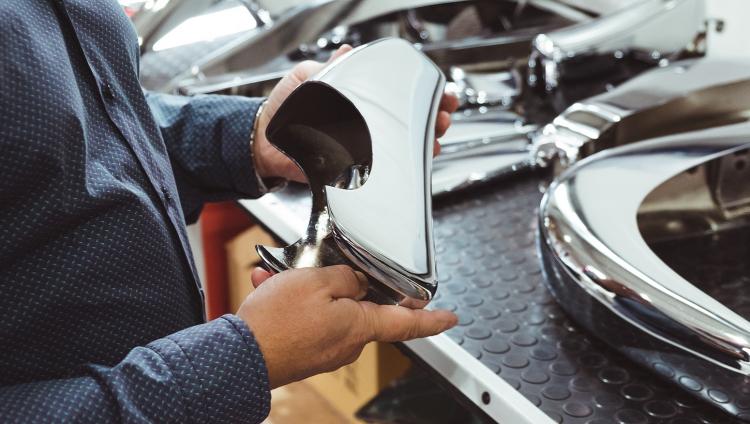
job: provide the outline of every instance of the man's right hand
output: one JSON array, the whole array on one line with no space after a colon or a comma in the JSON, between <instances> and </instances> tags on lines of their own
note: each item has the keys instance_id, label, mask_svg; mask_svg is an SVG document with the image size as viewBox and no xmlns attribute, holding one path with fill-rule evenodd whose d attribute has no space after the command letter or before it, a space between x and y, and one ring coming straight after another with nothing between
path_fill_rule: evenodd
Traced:
<instances>
[{"instance_id":1,"label":"man's right hand","mask_svg":"<svg viewBox=\"0 0 750 424\"><path fill-rule=\"evenodd\" d=\"M275 388L316 374L335 370L356 360L367 343L373 341L395 342L436 335L456 325L457 317L449 311L414 310L399 306L380 305L360 300L366 295L367 283L365 276L347 266L333 266L324 268L312 268L291 270L272 276L261 269L253 272L253 283L257 288L242 304L237 314L252 330L266 361L271 387Z\"/></svg>"}]
</instances>

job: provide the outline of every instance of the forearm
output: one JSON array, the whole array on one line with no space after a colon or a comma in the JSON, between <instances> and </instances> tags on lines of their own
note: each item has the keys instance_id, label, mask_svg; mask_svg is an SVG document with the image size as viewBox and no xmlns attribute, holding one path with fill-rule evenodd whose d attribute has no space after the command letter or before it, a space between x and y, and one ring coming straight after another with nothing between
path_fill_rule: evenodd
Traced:
<instances>
[{"instance_id":1,"label":"forearm","mask_svg":"<svg viewBox=\"0 0 750 424\"><path fill-rule=\"evenodd\" d=\"M0 423L53 421L58 422L198 422L259 423L267 416L270 405L268 379L262 354L247 326L236 316L226 316L209 323L192 327L133 350L119 363L111 367L88 365L74 378L42 381L10 386L0 387Z\"/></svg>"},{"instance_id":2,"label":"forearm","mask_svg":"<svg viewBox=\"0 0 750 424\"><path fill-rule=\"evenodd\" d=\"M239 198L254 198L263 194L263 187L254 168L250 144L255 124L256 114L264 99L229 96L208 95L191 97L146 93L147 99L165 142L175 176L186 218L190 222L197 217L204 202L228 200Z\"/></svg>"}]
</instances>

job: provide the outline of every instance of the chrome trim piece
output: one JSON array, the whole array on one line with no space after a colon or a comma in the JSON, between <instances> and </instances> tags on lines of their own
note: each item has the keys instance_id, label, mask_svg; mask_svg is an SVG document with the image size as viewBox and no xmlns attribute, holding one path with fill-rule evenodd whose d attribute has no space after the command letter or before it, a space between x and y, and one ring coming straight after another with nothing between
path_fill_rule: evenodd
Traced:
<instances>
[{"instance_id":1,"label":"chrome trim piece","mask_svg":"<svg viewBox=\"0 0 750 424\"><path fill-rule=\"evenodd\" d=\"M197 58L191 69L175 77L165 90L172 90L176 87L199 83L227 73L246 74L256 74L259 67L266 67L280 55L284 55L306 43L322 41L327 45L328 40L320 39L327 31L342 30L344 35L337 35L332 38L345 37L350 25L362 25L385 14L447 3L471 3L467 0L439 1L414 0L407 2L399 2L376 0L315 0L284 9L284 13L274 16L273 22L256 31L251 31L233 40L207 57ZM556 13L563 13L566 17L549 16L556 17L548 25L504 31L497 36L483 37L467 37L456 40L432 41L416 45L446 71L451 65L473 63L491 58L500 58L504 60L514 57L525 60L531 49L531 39L541 31L551 31L565 25L585 19L581 13L573 13L571 9L559 4L551 8L548 1L535 0L528 3L543 10L552 10ZM386 26L390 31L375 24L368 31L374 31L384 36L397 35L400 23L397 19Z\"/></svg>"},{"instance_id":2,"label":"chrome trim piece","mask_svg":"<svg viewBox=\"0 0 750 424\"><path fill-rule=\"evenodd\" d=\"M686 280L662 261L647 244L639 226L638 213L648 196L668 180L750 147L750 123L737 124L665 137L609 150L586 159L562 174L553 184L543 199L540 212L540 245L548 276L547 283L564 308L593 333L637 361L651 367L656 363L667 364L673 371L669 377L695 395L709 399L712 390L730 393L735 401L750 401L750 393L736 389L745 384L750 376L750 322ZM711 179L698 177L686 193L671 193L672 200L700 190L712 192ZM735 402L719 405L731 414L739 414ZM719 200L713 208L720 210Z\"/></svg>"},{"instance_id":3,"label":"chrome trim piece","mask_svg":"<svg viewBox=\"0 0 750 424\"><path fill-rule=\"evenodd\" d=\"M258 252L266 264L276 271L292 268L331 265L341 263L352 264L370 277L380 300L412 307L422 307L431 300L437 287L432 230L432 214L430 193L432 157L436 116L446 79L433 63L406 41L398 39L385 39L356 49L343 56L295 90L281 106L268 126L267 137L273 144L297 163L307 175L313 197L313 211L305 237L283 249L259 247Z\"/></svg>"},{"instance_id":4,"label":"chrome trim piece","mask_svg":"<svg viewBox=\"0 0 750 424\"><path fill-rule=\"evenodd\" d=\"M197 59L189 69L177 76L165 87L163 91L171 91L180 85L184 85L186 80L200 80L212 75L218 75L243 69L255 68L270 63L275 59L286 54L303 43L315 38L322 32L331 28L355 5L362 0L313 0L302 4L284 12L270 23L237 37L209 55Z\"/></svg>"},{"instance_id":5,"label":"chrome trim piece","mask_svg":"<svg viewBox=\"0 0 750 424\"><path fill-rule=\"evenodd\" d=\"M535 168L551 168L555 176L585 157L610 148L661 135L730 124L746 119L750 110L750 61L705 58L679 61L664 67L650 70L610 91L573 104L549 124L533 132L533 126L513 129L512 116L487 114L490 118L484 119L481 114L466 120L459 119L446 136L452 146L455 133L468 134L467 128L479 122L489 121L483 129L491 128L494 136L484 138L485 142L474 142L472 147L456 153L449 147L435 161L433 179L433 195L447 194Z\"/></svg>"},{"instance_id":6,"label":"chrome trim piece","mask_svg":"<svg viewBox=\"0 0 750 424\"><path fill-rule=\"evenodd\" d=\"M441 140L441 154L436 157L433 164L432 183L432 193L435 197L450 194L495 180L531 168L535 165L529 150L528 136L538 128L534 125L523 125L519 116L511 112L500 110L471 114L467 117L462 113L455 114L453 124Z\"/></svg>"},{"instance_id":7,"label":"chrome trim piece","mask_svg":"<svg viewBox=\"0 0 750 424\"><path fill-rule=\"evenodd\" d=\"M610 64L631 53L649 57L655 62L663 59L672 60L691 48L691 44L705 26L705 0L645 0L594 20L537 36L533 43L533 51L529 59L529 86L552 90L559 86L562 78L581 78L599 73Z\"/></svg>"},{"instance_id":8,"label":"chrome trim piece","mask_svg":"<svg viewBox=\"0 0 750 424\"><path fill-rule=\"evenodd\" d=\"M744 120L750 108L750 62L707 58L679 61L665 67L650 70L610 91L572 105L534 136L533 145L537 163L543 167L551 166L557 174L579 160L602 150L657 136L729 124Z\"/></svg>"}]
</instances>

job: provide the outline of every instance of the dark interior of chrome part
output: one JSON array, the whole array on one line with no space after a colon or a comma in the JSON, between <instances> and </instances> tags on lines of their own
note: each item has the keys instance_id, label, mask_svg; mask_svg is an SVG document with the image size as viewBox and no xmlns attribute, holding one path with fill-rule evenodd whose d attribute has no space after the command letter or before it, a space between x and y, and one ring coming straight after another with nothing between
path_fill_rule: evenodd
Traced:
<instances>
[{"instance_id":1,"label":"dark interior of chrome part","mask_svg":"<svg viewBox=\"0 0 750 424\"><path fill-rule=\"evenodd\" d=\"M639 209L638 224L644 239L661 260L684 278L703 291L746 319L750 319L750 290L745 289L750 281L750 151L745 149L710 161L677 175L663 183L646 198Z\"/></svg>"},{"instance_id":2,"label":"dark interior of chrome part","mask_svg":"<svg viewBox=\"0 0 750 424\"><path fill-rule=\"evenodd\" d=\"M298 164L307 177L312 195L312 212L306 238L293 245L283 249L283 258L277 257L279 266L285 265L282 269L289 268L304 256L308 261L315 257L314 262L305 263L306 266L345 263L335 246L330 233L329 215L325 191L326 186L351 189L359 187L366 181L372 161L372 146L368 128L363 118L353 105L338 92L324 84L311 82L304 84L294 91L277 112L267 129L267 136L270 142ZM310 101L326 107L310 108Z\"/></svg>"},{"instance_id":3,"label":"dark interior of chrome part","mask_svg":"<svg viewBox=\"0 0 750 424\"><path fill-rule=\"evenodd\" d=\"M520 7L517 1L476 0L469 2L458 2L433 5L385 15L375 20L354 26L353 30L367 37L376 37L383 33L373 32L380 25L397 23L404 38L417 42L430 42L460 39L468 37L489 36L494 34L517 30L522 28L535 27L556 23L562 26L571 22L563 17L542 9L531 4Z\"/></svg>"},{"instance_id":4,"label":"dark interior of chrome part","mask_svg":"<svg viewBox=\"0 0 750 424\"><path fill-rule=\"evenodd\" d=\"M308 179L312 198L312 211L305 236L294 244L283 248L258 247L258 252L267 264L277 271L306 266L325 266L350 263L337 248L331 232L328 207L325 192L326 186L348 189L356 189L365 183L372 165L372 145L369 130L363 118L351 102L329 86L321 83L309 82L299 87L284 103L269 125L266 136L272 143L300 166ZM399 298L398 294L384 286L371 286L369 298L380 303L390 303ZM314 108L310 107L310 102L326 106Z\"/></svg>"},{"instance_id":5,"label":"dark interior of chrome part","mask_svg":"<svg viewBox=\"0 0 750 424\"><path fill-rule=\"evenodd\" d=\"M297 89L285 103L269 126L267 134L273 144L298 163L310 181L313 191L321 190L326 185L342 188L355 188L364 184L372 164L372 145L368 128L363 118L352 104L335 90L321 83L306 83ZM322 106L316 108L310 107L312 101Z\"/></svg>"}]
</instances>

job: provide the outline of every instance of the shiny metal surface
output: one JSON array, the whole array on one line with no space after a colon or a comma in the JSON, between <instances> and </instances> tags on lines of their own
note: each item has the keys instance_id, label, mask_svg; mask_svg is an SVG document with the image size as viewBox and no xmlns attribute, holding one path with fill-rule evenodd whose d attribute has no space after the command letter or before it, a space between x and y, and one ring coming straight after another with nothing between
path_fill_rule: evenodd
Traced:
<instances>
[{"instance_id":1,"label":"shiny metal surface","mask_svg":"<svg viewBox=\"0 0 750 424\"><path fill-rule=\"evenodd\" d=\"M691 422L735 424L739 422L703 400L688 395L657 376L676 373L660 361L643 368L607 345L574 321L561 308L544 285L540 259L535 247L542 178L530 174L460 196L433 201L435 241L440 288L428 307L453 310L460 318L460 326L447 332L448 343L428 346L409 342L406 347L446 378L446 384L462 393L501 423L543 423L541 417L524 412L513 417L497 413L503 408L527 405L533 410L547 413L554 422L569 424L609 423L615 420L674 424ZM256 200L243 200L239 202L251 215L281 239L291 243L303 235L310 215L310 198L308 189L291 186ZM718 402L734 402L733 392L706 387ZM520 392L522 398L494 392L503 388L504 382ZM747 283L741 280L724 290L727 294L736 296ZM744 296L746 303L737 309L750 311L750 296ZM484 391L491 394L489 405L482 400ZM750 249L745 249L741 257L746 258ZM447 360L432 361L437 355ZM744 409L750 405L738 403ZM490 373L480 372L485 367Z\"/></svg>"},{"instance_id":2,"label":"shiny metal surface","mask_svg":"<svg viewBox=\"0 0 750 424\"><path fill-rule=\"evenodd\" d=\"M182 2L175 0L163 0L159 2L150 2L141 6L131 19L138 34L142 45L146 40L150 40L154 32L158 30L168 17L177 9L181 7L194 13L194 10L208 5L208 2L204 0L185 0Z\"/></svg>"},{"instance_id":3,"label":"shiny metal surface","mask_svg":"<svg viewBox=\"0 0 750 424\"><path fill-rule=\"evenodd\" d=\"M657 136L732 123L745 119L750 106L750 62L706 58L681 61L668 66L648 71L613 90L572 105L534 137L534 148L537 162L542 166L550 166L558 173L582 158L606 149Z\"/></svg>"},{"instance_id":4,"label":"shiny metal surface","mask_svg":"<svg viewBox=\"0 0 750 424\"><path fill-rule=\"evenodd\" d=\"M298 163L307 176L313 196L313 209L305 237L293 245L282 249L257 247L261 258L274 270L345 263L354 265L369 276L381 301L389 301L411 307L423 307L434 295L437 285L433 250L430 181L435 121L446 78L433 63L404 40L386 39L354 50L341 58L300 87L286 100L269 125L267 134L272 143Z\"/></svg>"},{"instance_id":5,"label":"shiny metal surface","mask_svg":"<svg viewBox=\"0 0 750 424\"><path fill-rule=\"evenodd\" d=\"M549 168L557 175L580 160L600 151L656 136L730 124L746 119L750 110L750 62L704 58L679 61L667 66L648 71L610 91L573 104L549 124L538 130L532 132L533 125L511 131L514 124L508 119L488 118L488 127L493 129L495 136L472 144L473 152L468 149L455 155L449 146L436 161L433 180L433 193L437 195L447 194L535 168ZM453 130L457 134L470 134L470 126L458 119ZM445 136L450 143L455 136L450 132Z\"/></svg>"},{"instance_id":6,"label":"shiny metal surface","mask_svg":"<svg viewBox=\"0 0 750 424\"><path fill-rule=\"evenodd\" d=\"M496 62L493 66L496 72L507 72L517 59L525 61L530 51L531 41L535 35L588 19L586 15L571 8L543 0L536 0L518 5L513 1L484 2L475 0L387 2L370 0L319 0L300 4L273 18L273 22L261 30L249 33L225 45L205 57L197 58L191 66L172 80L166 89L204 84L215 85L218 80L251 78L261 72L288 70L297 61L303 59L325 60L337 46L347 42L355 46L385 37L401 37L414 43L447 72L451 66L473 64L480 62ZM286 62L277 60L284 55L295 58Z\"/></svg>"},{"instance_id":7,"label":"shiny metal surface","mask_svg":"<svg viewBox=\"0 0 750 424\"><path fill-rule=\"evenodd\" d=\"M667 377L695 396L703 397L734 415L740 414L739 406L750 401L750 391L742 390L750 377L750 316L742 316L704 291L699 280L689 281L666 264L648 243L669 238L721 233L749 226L747 210L747 175L738 160L746 160L750 141L750 123L737 124L665 137L609 150L581 162L561 175L547 192L540 210L540 246L548 275L547 282L562 306L582 324L605 341L635 360L651 367L655 363L664 363L674 370ZM732 401L716 402L711 397L712 390L732 393ZM727 210L728 203L721 193L733 198L731 205L741 209Z\"/></svg>"},{"instance_id":8,"label":"shiny metal surface","mask_svg":"<svg viewBox=\"0 0 750 424\"><path fill-rule=\"evenodd\" d=\"M529 149L528 135L537 129L537 126L523 124L521 117L512 112L498 109L482 113L469 114L459 113L455 115L453 124L441 140L441 154L435 158L433 165L432 182L432 194L436 197L456 192L492 181L531 168L535 165Z\"/></svg>"},{"instance_id":9,"label":"shiny metal surface","mask_svg":"<svg viewBox=\"0 0 750 424\"><path fill-rule=\"evenodd\" d=\"M192 84L212 75L222 75L268 64L290 52L301 44L315 38L324 31L330 29L353 7L362 0L313 0L302 4L284 12L267 25L244 33L206 55L196 59L189 68L172 78L163 90L168 91L174 90L178 85ZM288 64L281 69L289 69L293 66Z\"/></svg>"},{"instance_id":10,"label":"shiny metal surface","mask_svg":"<svg viewBox=\"0 0 750 424\"><path fill-rule=\"evenodd\" d=\"M537 36L533 43L533 52L529 60L529 85L551 90L559 86L563 78L579 79L606 72L614 63L628 55L636 55L656 61L676 59L685 53L700 48L692 44L705 26L705 0L644 0L630 6L592 21Z\"/></svg>"}]
</instances>

